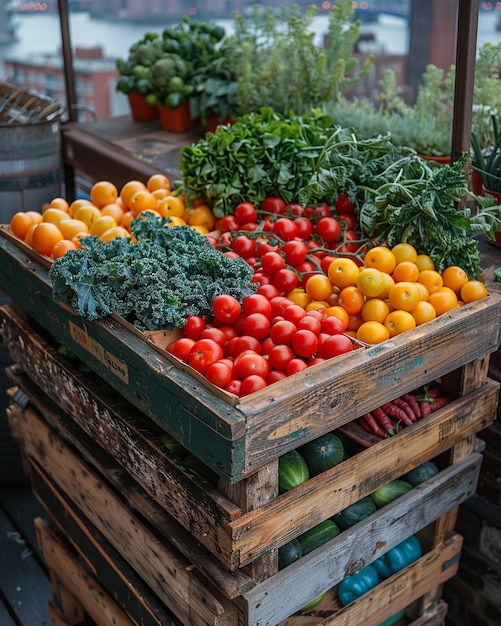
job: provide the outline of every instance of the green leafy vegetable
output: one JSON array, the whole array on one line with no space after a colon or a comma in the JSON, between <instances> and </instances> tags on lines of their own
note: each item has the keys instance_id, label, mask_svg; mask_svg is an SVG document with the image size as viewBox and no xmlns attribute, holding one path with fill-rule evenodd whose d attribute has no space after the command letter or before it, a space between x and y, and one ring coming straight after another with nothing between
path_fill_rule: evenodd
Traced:
<instances>
[{"instance_id":1,"label":"green leafy vegetable","mask_svg":"<svg viewBox=\"0 0 501 626\"><path fill-rule=\"evenodd\" d=\"M214 248L206 238L188 227L168 227L168 218L150 217L133 221L132 230L138 242L134 243L128 238L118 238L104 244L98 237L86 237L85 247L67 254L54 262L49 271L55 298L71 306L77 314L89 320L93 320L115 312L141 330L182 327L188 315L210 315L213 301L218 294L231 294L241 302L244 296L252 292L255 285L250 283L254 271L242 258L230 259Z\"/></svg>"}]
</instances>

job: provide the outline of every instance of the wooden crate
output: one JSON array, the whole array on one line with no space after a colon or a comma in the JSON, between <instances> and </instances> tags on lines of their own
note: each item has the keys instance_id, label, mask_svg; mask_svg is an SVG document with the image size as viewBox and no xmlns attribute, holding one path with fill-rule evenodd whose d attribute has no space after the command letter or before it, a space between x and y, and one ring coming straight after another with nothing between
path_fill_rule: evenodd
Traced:
<instances>
[{"instance_id":1,"label":"wooden crate","mask_svg":"<svg viewBox=\"0 0 501 626\"><path fill-rule=\"evenodd\" d=\"M217 488L195 476L188 475L179 468L179 460L169 454L154 432L155 424L139 414L136 409L92 380L71 362L60 355L49 342L9 309L3 309L3 331L15 362L23 369L11 379L22 388L40 412L50 420L69 433L72 423L79 428L72 438L76 446L82 438L80 428L93 444L107 451L114 460L149 496L158 506L187 530L224 568L233 571L253 563L258 570L260 558L268 559L262 573L250 571L251 580L266 578L277 570L276 550L282 545L417 465L463 445L493 421L497 405L499 384L493 381L485 381L485 361L481 360L443 379L443 386L459 389L459 376L471 390L440 411L429 416L391 438L378 441L342 463L290 492L278 495L277 459L255 475L232 485L221 479ZM240 594L245 581L244 577L237 586L232 578L227 592L228 598ZM261 485L266 480L268 487L267 498L261 500ZM51 402L36 401L44 389ZM54 403L66 416L56 416ZM467 444L465 455L473 449Z\"/></svg>"},{"instance_id":2,"label":"wooden crate","mask_svg":"<svg viewBox=\"0 0 501 626\"><path fill-rule=\"evenodd\" d=\"M16 438L21 442L31 464L36 463L79 512L94 525L152 590L182 620L186 621L186 610L205 612L204 617L210 624L275 625L288 618L320 593L338 584L347 571L370 562L405 538L422 530L438 518L447 517L458 505L475 492L481 460L481 454L473 453L446 468L433 478L288 567L261 581L252 579L239 570L236 574L222 570L216 575L216 563L212 561L210 579L217 589L211 593L195 574L207 581L207 555L197 554L195 545L187 546L195 569L184 568L172 554L171 545L182 546L183 535L131 480L122 474L111 457L97 448L72 419L48 407L45 412L50 424L28 405L23 411L16 403L8 409L9 422ZM451 532L442 535L439 522L429 551L411 568L382 584L376 601L361 610L359 604L333 611L326 624L354 626L366 622L368 613L379 621L433 590L455 573L460 550L459 540L450 541ZM205 623L190 615L189 624ZM161 537L170 540L167 547ZM232 580L233 588L227 593Z\"/></svg>"},{"instance_id":3,"label":"wooden crate","mask_svg":"<svg viewBox=\"0 0 501 626\"><path fill-rule=\"evenodd\" d=\"M17 305L60 342L67 346L124 397L230 483L237 483L262 468L287 451L354 420L360 415L398 396L488 355L496 350L501 312L501 299L497 294L459 308L437 319L376 346L357 350L346 358L332 359L240 400L237 405L232 405L188 373L177 367L142 337L111 316L90 323L54 301L47 269L2 234L0 238L0 289L9 295ZM261 498L268 497L262 487Z\"/></svg>"}]
</instances>

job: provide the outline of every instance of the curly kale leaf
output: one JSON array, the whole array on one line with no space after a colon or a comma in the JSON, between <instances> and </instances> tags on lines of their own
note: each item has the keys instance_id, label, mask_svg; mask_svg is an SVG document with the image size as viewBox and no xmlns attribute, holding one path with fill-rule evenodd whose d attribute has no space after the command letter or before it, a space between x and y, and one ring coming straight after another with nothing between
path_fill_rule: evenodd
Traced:
<instances>
[{"instance_id":1,"label":"curly kale leaf","mask_svg":"<svg viewBox=\"0 0 501 626\"><path fill-rule=\"evenodd\" d=\"M240 301L257 287L252 282L253 270L242 258L231 259L213 247L207 239L188 227L168 228L168 219L151 218L134 221L133 230L138 242L134 243L128 238L118 238L105 244L97 237L86 237L85 247L68 253L55 261L49 271L55 298L70 305L76 313L91 321L116 312L141 330L180 327L184 324L188 315L211 315L213 298L222 293L232 294Z\"/></svg>"}]
</instances>

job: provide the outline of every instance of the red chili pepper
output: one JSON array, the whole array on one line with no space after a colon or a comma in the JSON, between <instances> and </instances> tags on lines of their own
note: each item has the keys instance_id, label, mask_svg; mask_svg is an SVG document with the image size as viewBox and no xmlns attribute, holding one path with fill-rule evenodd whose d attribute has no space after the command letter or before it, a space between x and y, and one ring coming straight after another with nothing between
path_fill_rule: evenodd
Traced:
<instances>
[{"instance_id":1,"label":"red chili pepper","mask_svg":"<svg viewBox=\"0 0 501 626\"><path fill-rule=\"evenodd\" d=\"M402 395L402 399L406 401L413 411L416 417L416 420L421 418L421 410L420 405L416 398L413 394L409 393L410 394L404 394Z\"/></svg>"},{"instance_id":2,"label":"red chili pepper","mask_svg":"<svg viewBox=\"0 0 501 626\"><path fill-rule=\"evenodd\" d=\"M359 420L360 425L368 432L381 437L385 438L387 435L387 433L382 427L375 419L373 415L369 412L361 417Z\"/></svg>"},{"instance_id":3,"label":"red chili pepper","mask_svg":"<svg viewBox=\"0 0 501 626\"><path fill-rule=\"evenodd\" d=\"M373 416L386 432L390 433L390 430L394 434L393 424L389 416L383 407L378 407L372 411Z\"/></svg>"},{"instance_id":4,"label":"red chili pepper","mask_svg":"<svg viewBox=\"0 0 501 626\"><path fill-rule=\"evenodd\" d=\"M391 402L383 405L382 408L387 415L400 421L403 425L408 426L412 425L413 422L402 408Z\"/></svg>"},{"instance_id":5,"label":"red chili pepper","mask_svg":"<svg viewBox=\"0 0 501 626\"><path fill-rule=\"evenodd\" d=\"M416 415L412 409L407 401L402 398L404 397L400 397L393 400L392 403L404 410L409 419L414 423L417 419Z\"/></svg>"},{"instance_id":6,"label":"red chili pepper","mask_svg":"<svg viewBox=\"0 0 501 626\"><path fill-rule=\"evenodd\" d=\"M430 412L432 412L436 411L445 406L452 401L449 398L445 396L440 396L436 398L435 398L433 402L429 403Z\"/></svg>"}]
</instances>

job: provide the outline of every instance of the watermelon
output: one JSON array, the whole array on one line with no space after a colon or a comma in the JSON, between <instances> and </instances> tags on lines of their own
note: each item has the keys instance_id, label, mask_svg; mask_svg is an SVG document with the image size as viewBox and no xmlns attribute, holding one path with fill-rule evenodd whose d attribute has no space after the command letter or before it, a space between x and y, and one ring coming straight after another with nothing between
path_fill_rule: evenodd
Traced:
<instances>
[{"instance_id":1,"label":"watermelon","mask_svg":"<svg viewBox=\"0 0 501 626\"><path fill-rule=\"evenodd\" d=\"M283 493L305 482L309 479L309 472L308 467L304 459L297 450L292 450L279 457L278 468L279 493Z\"/></svg>"},{"instance_id":2,"label":"watermelon","mask_svg":"<svg viewBox=\"0 0 501 626\"><path fill-rule=\"evenodd\" d=\"M299 452L307 463L310 476L315 476L333 467L343 461L345 457L345 452L343 444L340 438L333 433L328 433L316 439L305 444L299 448Z\"/></svg>"}]
</instances>

